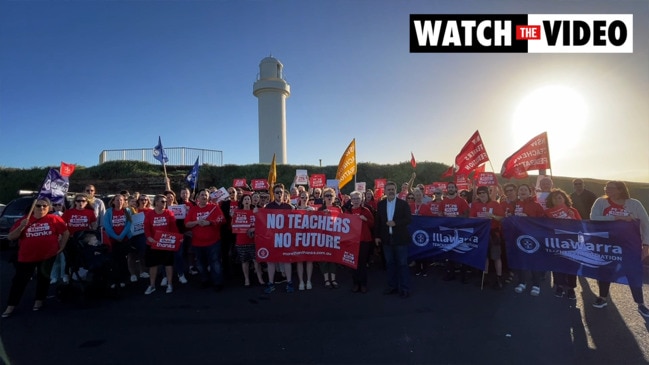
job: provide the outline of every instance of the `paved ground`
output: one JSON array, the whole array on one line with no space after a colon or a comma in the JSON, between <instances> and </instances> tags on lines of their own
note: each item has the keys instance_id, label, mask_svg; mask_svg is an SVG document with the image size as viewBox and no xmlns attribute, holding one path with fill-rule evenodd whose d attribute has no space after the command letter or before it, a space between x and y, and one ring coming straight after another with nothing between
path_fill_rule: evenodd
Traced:
<instances>
[{"instance_id":1,"label":"paved ground","mask_svg":"<svg viewBox=\"0 0 649 365\"><path fill-rule=\"evenodd\" d=\"M334 290L325 289L318 274L313 291L288 294L279 290L269 296L263 295L260 287L246 289L233 280L222 293L200 289L195 279L186 285L177 284L175 293L167 295L161 289L148 297L142 294L146 286L144 280L125 290L119 298L85 302L75 299L65 302L50 297L43 311L32 313L33 286L29 287L21 305L10 319L0 319L0 330L6 358L13 364L159 364L344 363L394 364L403 363L485 364L646 364L649 359L649 323L638 314L627 287L614 284L608 308L596 309L590 305L595 298L596 282L580 278L577 302L555 298L546 279L540 297L514 293L511 285L503 291L481 290L475 283L443 282L441 268L433 268L428 277L413 277L413 295L408 299L382 295L385 273L377 268L370 271L370 292L366 294L350 293L350 273L342 267L339 271L341 288ZM13 268L2 259L1 264L1 304L5 306ZM644 297L649 299L649 275L645 275Z\"/></svg>"}]
</instances>

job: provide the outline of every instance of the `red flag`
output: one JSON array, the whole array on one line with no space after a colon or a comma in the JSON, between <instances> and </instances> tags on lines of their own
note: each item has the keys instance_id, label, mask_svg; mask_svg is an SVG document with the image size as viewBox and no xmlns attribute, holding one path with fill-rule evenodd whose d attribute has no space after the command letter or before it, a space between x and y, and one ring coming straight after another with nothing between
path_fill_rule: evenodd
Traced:
<instances>
[{"instance_id":1,"label":"red flag","mask_svg":"<svg viewBox=\"0 0 649 365\"><path fill-rule=\"evenodd\" d=\"M413 168L414 170L416 167L416 161L413 153L411 151L411 159L410 161L411 165Z\"/></svg>"},{"instance_id":2,"label":"red flag","mask_svg":"<svg viewBox=\"0 0 649 365\"><path fill-rule=\"evenodd\" d=\"M543 132L532 139L504 161L501 170L501 174L503 178L515 178L520 179L528 176L527 171L531 170L550 169L551 167L548 143L547 132Z\"/></svg>"},{"instance_id":3,"label":"red flag","mask_svg":"<svg viewBox=\"0 0 649 365\"><path fill-rule=\"evenodd\" d=\"M441 176L442 178L451 177L453 176L454 172L454 165L451 165Z\"/></svg>"},{"instance_id":4,"label":"red flag","mask_svg":"<svg viewBox=\"0 0 649 365\"><path fill-rule=\"evenodd\" d=\"M64 162L61 162L60 173L63 177L67 177L71 176L75 169L75 165L73 164L68 164Z\"/></svg>"},{"instance_id":5,"label":"red flag","mask_svg":"<svg viewBox=\"0 0 649 365\"><path fill-rule=\"evenodd\" d=\"M470 173L480 165L489 160L488 156L480 135L478 130L476 131L465 145L457 156L456 155L455 163L458 167L456 173L467 175Z\"/></svg>"}]
</instances>

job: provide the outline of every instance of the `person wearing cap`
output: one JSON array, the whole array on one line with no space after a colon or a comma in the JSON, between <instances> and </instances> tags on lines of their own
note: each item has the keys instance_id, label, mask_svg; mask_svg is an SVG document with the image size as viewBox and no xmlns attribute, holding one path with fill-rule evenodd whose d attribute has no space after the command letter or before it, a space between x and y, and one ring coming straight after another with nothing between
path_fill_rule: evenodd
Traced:
<instances>
[{"instance_id":1,"label":"person wearing cap","mask_svg":"<svg viewBox=\"0 0 649 365\"><path fill-rule=\"evenodd\" d=\"M570 198L573 204L573 206L579 213L581 217L589 217L590 215L591 209L597 197L595 193L585 188L585 182L581 179L577 178L572 181L574 190L570 195Z\"/></svg>"},{"instance_id":2,"label":"person wearing cap","mask_svg":"<svg viewBox=\"0 0 649 365\"><path fill-rule=\"evenodd\" d=\"M504 212L501 206L498 202L491 200L487 186L479 186L476 191L477 199L473 200L470 210L470 217L475 218L485 218L491 220L491 224L489 244L489 256L486 260L485 271L488 272L489 259L493 260L496 277L493 283L493 289L502 289L504 285L502 275L502 240L500 220L504 219Z\"/></svg>"}]
</instances>

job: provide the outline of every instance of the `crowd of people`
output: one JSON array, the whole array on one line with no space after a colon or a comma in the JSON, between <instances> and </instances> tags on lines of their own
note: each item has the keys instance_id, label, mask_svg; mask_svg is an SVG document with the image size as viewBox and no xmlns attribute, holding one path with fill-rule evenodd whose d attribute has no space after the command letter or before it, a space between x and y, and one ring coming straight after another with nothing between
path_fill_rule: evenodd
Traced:
<instances>
[{"instance_id":1,"label":"crowd of people","mask_svg":"<svg viewBox=\"0 0 649 365\"><path fill-rule=\"evenodd\" d=\"M63 204L52 205L48 199L38 198L30 212L16 222L9 232L9 239L19 241L18 255L4 318L12 315L31 279L35 277L36 289L33 311L40 311L51 284L66 285L75 280L82 280L82 272L66 262L67 246L83 232L101 232L101 245L109 246L106 290L119 290L142 279L149 281L144 294L151 295L162 286L167 294L173 293L175 283L188 284L187 276L195 276L203 287L219 292L224 289L226 277L242 277L244 287L262 286L265 293L270 294L277 290L277 284L285 282L284 290L288 293L313 289L321 280L314 280L315 267L319 269L324 289L338 289L341 285L337 279L338 264L330 262L259 262L256 258L254 223L244 230L232 228L232 218L236 210L253 211L268 209L341 212L358 215L362 224L359 246L358 266L352 273L351 292L368 293L367 271L372 257L378 257L387 274L384 294L408 298L411 293L410 276L413 268L417 276L428 276L427 269L434 264L445 266L445 281L458 279L466 283L474 269L455 262L408 261L408 249L411 239L407 229L413 215L447 217L474 217L491 219L491 226L486 266L493 264L491 286L499 291L509 283L514 283L514 292L521 294L528 291L533 296L540 295L544 272L509 269L500 222L507 216L547 217L561 219L622 220L640 220L644 259L649 253L649 216L639 201L630 197L626 183L619 181L608 181L601 197L585 188L583 179L573 179L574 191L570 194L554 187L550 176L540 179L537 188L524 183L485 186L459 191L456 183L448 182L445 189L435 188L429 197L423 184L413 187L414 175L397 192L397 184L390 181L383 187L383 196L375 196L371 189L343 194L333 187L315 188L293 184L289 189L280 183L273 185L268 192L228 187L228 198L220 199L215 187L199 190L194 194L186 187L177 195L171 189L152 196L124 191L114 195L106 207L96 195L95 186L89 185L74 198L74 206L66 208ZM553 271L554 296L575 300L576 276ZM182 237L174 250L159 249L156 244L163 233ZM642 316L649 317L649 309L644 305L642 287L631 286L630 290ZM606 306L610 283L598 281L599 295L593 306L600 309ZM143 229L137 231L135 215L143 212ZM183 214L176 216L171 208L184 205Z\"/></svg>"}]
</instances>

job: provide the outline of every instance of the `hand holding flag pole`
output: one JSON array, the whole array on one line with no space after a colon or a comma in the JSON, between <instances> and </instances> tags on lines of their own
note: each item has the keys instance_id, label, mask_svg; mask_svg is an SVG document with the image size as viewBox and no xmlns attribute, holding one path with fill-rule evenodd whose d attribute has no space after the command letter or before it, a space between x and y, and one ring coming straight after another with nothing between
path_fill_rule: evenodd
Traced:
<instances>
[{"instance_id":1,"label":"hand holding flag pole","mask_svg":"<svg viewBox=\"0 0 649 365\"><path fill-rule=\"evenodd\" d=\"M157 145L154 148L153 153L153 157L162 163L164 174L165 180L166 190L171 190L170 181L167 175L166 167L165 163L168 162L168 158L163 148L161 141L161 137L159 135L159 140Z\"/></svg>"}]
</instances>

